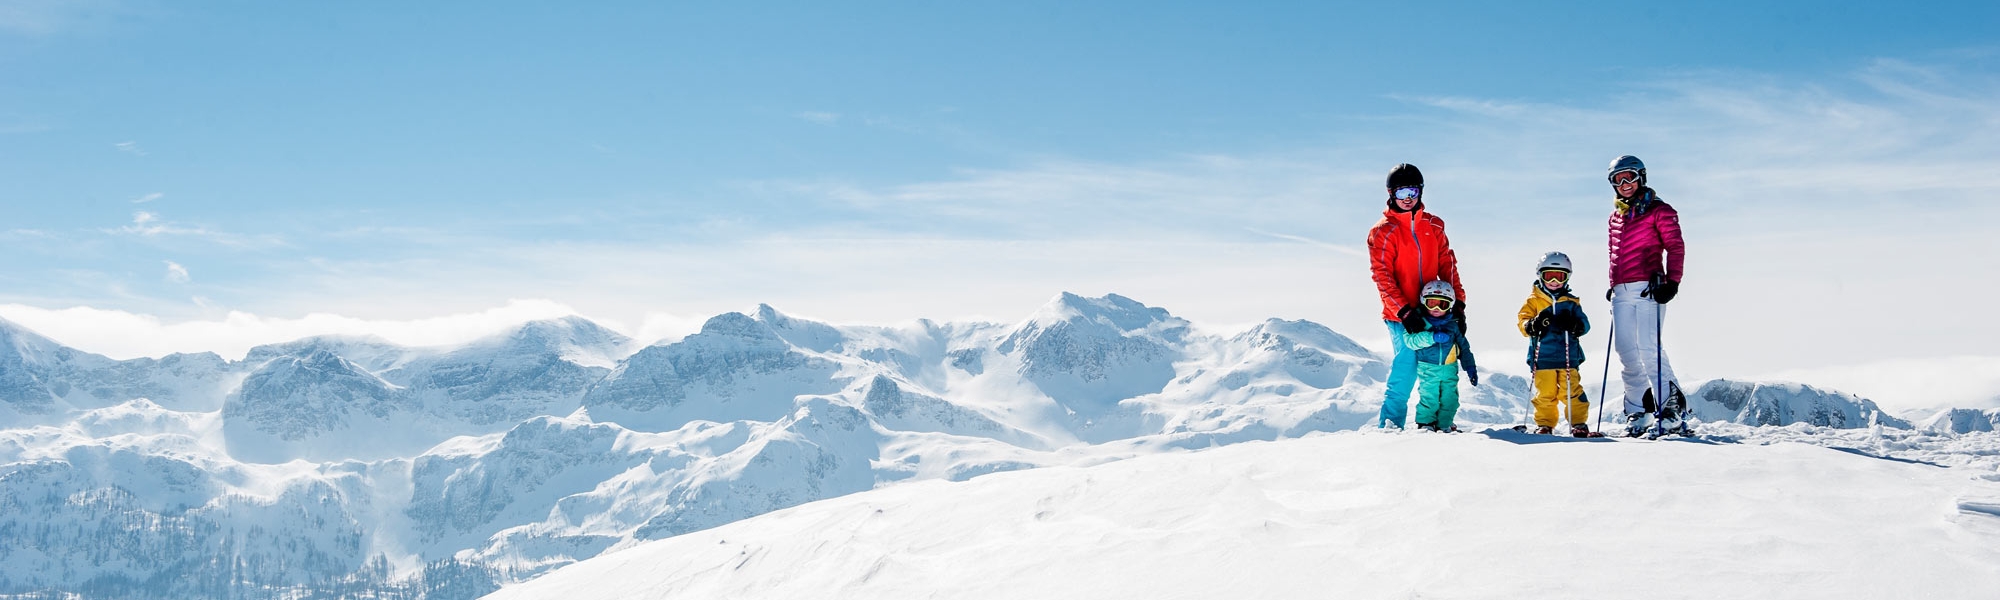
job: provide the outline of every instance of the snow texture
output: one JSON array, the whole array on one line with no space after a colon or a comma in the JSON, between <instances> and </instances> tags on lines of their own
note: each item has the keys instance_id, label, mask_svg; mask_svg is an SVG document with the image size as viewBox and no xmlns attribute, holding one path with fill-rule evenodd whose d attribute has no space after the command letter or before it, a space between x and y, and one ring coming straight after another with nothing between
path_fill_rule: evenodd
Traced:
<instances>
[{"instance_id":1,"label":"snow texture","mask_svg":"<svg viewBox=\"0 0 2000 600\"><path fill-rule=\"evenodd\" d=\"M372 338L320 337L255 348L238 362L204 354L120 361L76 351L8 322L0 326L0 594L108 598L473 598L600 555L621 556L724 526L862 493L938 493L971 507L994 482L1117 468L1135 458L1365 429L1378 409L1387 368L1381 356L1314 322L1271 319L1242 331L1212 332L1128 297L1059 295L1020 322L837 326L786 315L769 306L716 316L687 339L644 347L579 317L533 322L505 334L454 347L405 348ZM2000 480L2000 441L1994 412L1949 411L1910 422L1886 415L1865 398L1793 384L1715 381L1694 394L1704 437L1741 447L1823 446L1814 459L1929 469L1980 481ZM1525 418L1530 390L1519 375L1493 372L1463 391L1462 423L1507 425ZM1991 516L2000 493L1950 500L1951 515ZM1331 466L1370 459L1371 440L1347 459L1267 456L1270 461ZM1621 470L1579 455L1577 468L1547 482ZM1084 528L1048 543L1088 549L1097 530ZM1482 472L1427 474L1505 488ZM1092 582L1069 596L1118 596ZM1504 455L1541 451L1505 445L1475 447ZM1483 551L1508 555L1511 539L1493 538ZM1193 500L1209 490L1157 487ZM1379 473L1380 485L1416 485ZM1887 485L1882 493L1922 493Z\"/></svg>"},{"instance_id":2,"label":"snow texture","mask_svg":"<svg viewBox=\"0 0 2000 600\"><path fill-rule=\"evenodd\" d=\"M1150 456L1087 468L1050 468L984 477L966 483L926 482L846 496L600 556L488 596L489 600L725 598L1089 598L1105 600L1171 598L1990 598L2000 567L2000 484L1926 465L1879 460L1802 444L1761 446L1624 441L1516 445L1501 436L1375 433L1370 430ZM1580 473L1624 473L1647 464L1648 476L1575 482Z\"/></svg>"}]
</instances>

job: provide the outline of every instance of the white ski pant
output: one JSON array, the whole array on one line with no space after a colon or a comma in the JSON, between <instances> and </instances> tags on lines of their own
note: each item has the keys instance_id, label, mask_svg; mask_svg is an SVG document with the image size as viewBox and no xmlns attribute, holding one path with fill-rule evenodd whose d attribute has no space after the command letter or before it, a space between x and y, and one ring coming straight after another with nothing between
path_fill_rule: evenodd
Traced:
<instances>
[{"instance_id":1,"label":"white ski pant","mask_svg":"<svg viewBox=\"0 0 2000 600\"><path fill-rule=\"evenodd\" d=\"M1614 343L1621 362L1624 387L1624 411L1626 415L1648 412L1642 400L1647 390L1657 388L1655 399L1665 399L1669 384L1679 387L1671 365L1661 348L1660 335L1664 322L1664 307L1651 299L1640 295L1647 286L1647 282L1634 282L1613 286L1612 309L1615 332Z\"/></svg>"}]
</instances>

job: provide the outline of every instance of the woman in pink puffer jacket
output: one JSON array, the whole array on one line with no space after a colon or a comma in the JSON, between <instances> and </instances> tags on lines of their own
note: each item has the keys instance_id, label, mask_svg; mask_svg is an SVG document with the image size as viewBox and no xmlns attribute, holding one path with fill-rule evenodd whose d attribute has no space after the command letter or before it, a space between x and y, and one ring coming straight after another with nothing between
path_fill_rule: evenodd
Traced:
<instances>
[{"instance_id":1,"label":"woman in pink puffer jacket","mask_svg":"<svg viewBox=\"0 0 2000 600\"><path fill-rule=\"evenodd\" d=\"M1646 184L1645 166L1638 158L1627 155L1613 161L1607 177L1617 193L1616 208L1608 220L1611 289L1606 294L1613 308L1614 340L1621 363L1628 437L1665 434L1692 435L1692 428L1686 423L1687 402L1660 344L1665 305L1677 294L1684 261L1684 246L1677 211L1662 200Z\"/></svg>"}]
</instances>

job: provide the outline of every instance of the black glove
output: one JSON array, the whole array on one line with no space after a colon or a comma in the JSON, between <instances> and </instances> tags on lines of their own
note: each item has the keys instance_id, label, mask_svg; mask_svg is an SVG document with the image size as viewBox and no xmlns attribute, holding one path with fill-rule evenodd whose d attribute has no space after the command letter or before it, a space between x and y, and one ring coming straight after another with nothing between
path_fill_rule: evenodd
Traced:
<instances>
[{"instance_id":1,"label":"black glove","mask_svg":"<svg viewBox=\"0 0 2000 600\"><path fill-rule=\"evenodd\" d=\"M1538 314L1530 319L1528 323L1524 326L1524 331L1531 336L1538 338L1545 334L1553 323L1554 319L1549 309L1545 309Z\"/></svg>"},{"instance_id":2,"label":"black glove","mask_svg":"<svg viewBox=\"0 0 2000 600\"><path fill-rule=\"evenodd\" d=\"M1652 294L1653 299L1659 304L1663 305L1669 302L1676 296L1678 289L1678 282L1667 281L1656 286Z\"/></svg>"},{"instance_id":3,"label":"black glove","mask_svg":"<svg viewBox=\"0 0 2000 600\"><path fill-rule=\"evenodd\" d=\"M1678 292L1678 282L1666 279L1665 273L1655 273L1652 277L1645 295L1649 296L1657 303L1663 305L1671 301Z\"/></svg>"},{"instance_id":4,"label":"black glove","mask_svg":"<svg viewBox=\"0 0 2000 600\"><path fill-rule=\"evenodd\" d=\"M1578 324L1578 320L1574 314L1566 311L1553 314L1550 318L1548 323L1548 327L1558 331L1569 332L1575 330Z\"/></svg>"},{"instance_id":5,"label":"black glove","mask_svg":"<svg viewBox=\"0 0 2000 600\"><path fill-rule=\"evenodd\" d=\"M1457 323L1459 331L1463 332L1468 331L1465 314L1465 304L1462 300L1454 304L1453 309L1453 316Z\"/></svg>"},{"instance_id":6,"label":"black glove","mask_svg":"<svg viewBox=\"0 0 2000 600\"><path fill-rule=\"evenodd\" d=\"M1609 302L1613 300L1614 293L1615 289L1607 289L1605 296L1606 301Z\"/></svg>"},{"instance_id":7,"label":"black glove","mask_svg":"<svg viewBox=\"0 0 2000 600\"><path fill-rule=\"evenodd\" d=\"M1571 335L1580 337L1586 333L1586 329L1584 321L1580 319L1576 319L1572 318L1569 323L1567 329Z\"/></svg>"},{"instance_id":8,"label":"black glove","mask_svg":"<svg viewBox=\"0 0 2000 600\"><path fill-rule=\"evenodd\" d=\"M1470 383L1475 387L1479 385L1479 377L1477 369L1473 368L1474 369L1467 369L1466 372Z\"/></svg>"},{"instance_id":9,"label":"black glove","mask_svg":"<svg viewBox=\"0 0 2000 600\"><path fill-rule=\"evenodd\" d=\"M1427 326L1421 310L1416 305L1405 305L1397 314L1399 320L1407 333L1416 333L1426 331Z\"/></svg>"}]
</instances>

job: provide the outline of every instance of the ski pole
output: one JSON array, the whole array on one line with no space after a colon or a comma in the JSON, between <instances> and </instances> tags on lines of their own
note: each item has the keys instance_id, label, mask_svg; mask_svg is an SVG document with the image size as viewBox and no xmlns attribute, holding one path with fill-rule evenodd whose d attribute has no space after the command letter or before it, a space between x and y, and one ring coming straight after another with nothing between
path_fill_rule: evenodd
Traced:
<instances>
[{"instance_id":1,"label":"ski pole","mask_svg":"<svg viewBox=\"0 0 2000 600\"><path fill-rule=\"evenodd\" d=\"M1654 391L1654 397L1656 402L1654 430L1662 434L1666 433L1662 417L1666 411L1667 400L1664 395L1663 368L1664 357L1661 332L1663 311L1662 306L1655 298L1656 335L1654 351L1656 358L1656 368L1653 375Z\"/></svg>"},{"instance_id":2,"label":"ski pole","mask_svg":"<svg viewBox=\"0 0 2000 600\"><path fill-rule=\"evenodd\" d=\"M1600 390L1600 403L1607 402L1609 363L1613 347L1612 343L1615 338L1616 327L1617 321L1614 308L1610 327L1607 333L1607 347L1602 359L1605 365ZM1604 407L1600 406L1597 419L1597 430L1601 432L1601 424Z\"/></svg>"},{"instance_id":3,"label":"ski pole","mask_svg":"<svg viewBox=\"0 0 2000 600\"><path fill-rule=\"evenodd\" d=\"M1524 412L1524 420L1521 426L1522 431L1527 431L1536 410L1533 397L1539 394L1533 388L1535 370L1539 369L1538 360L1538 354L1540 337L1530 337L1531 343L1530 373L1531 393L1530 401Z\"/></svg>"},{"instance_id":4,"label":"ski pole","mask_svg":"<svg viewBox=\"0 0 2000 600\"><path fill-rule=\"evenodd\" d=\"M1562 378L1562 396L1559 400L1563 409L1564 419L1572 426L1576 424L1570 405L1571 401L1571 368L1570 363L1571 358L1569 349L1571 341L1566 331L1563 335L1564 351L1564 368L1558 371L1558 377Z\"/></svg>"}]
</instances>

